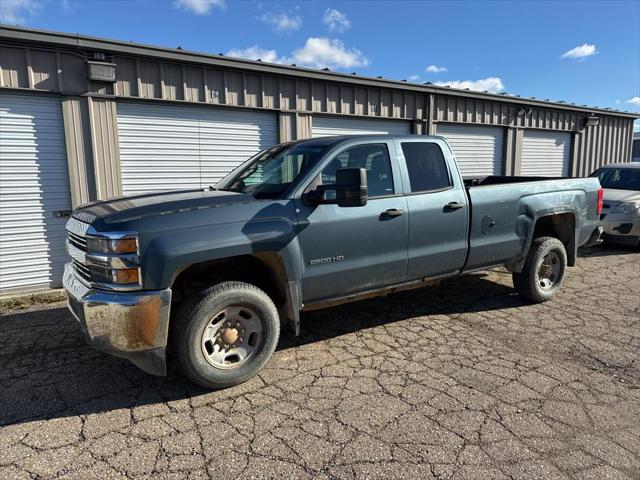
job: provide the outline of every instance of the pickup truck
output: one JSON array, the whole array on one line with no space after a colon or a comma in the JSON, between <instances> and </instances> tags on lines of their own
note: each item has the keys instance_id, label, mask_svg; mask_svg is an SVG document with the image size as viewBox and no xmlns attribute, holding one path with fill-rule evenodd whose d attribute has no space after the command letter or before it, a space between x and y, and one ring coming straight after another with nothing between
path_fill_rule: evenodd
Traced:
<instances>
[{"instance_id":1,"label":"pickup truck","mask_svg":"<svg viewBox=\"0 0 640 480\"><path fill-rule=\"evenodd\" d=\"M481 179L462 179L447 140L437 136L360 135L312 139L280 144L255 155L214 186L197 190L150 193L91 203L77 208L68 222L67 250L72 260L66 265L63 283L68 293L69 307L91 345L100 350L125 358L151 374L166 375L168 357L190 380L209 388L223 388L243 382L260 372L275 350L282 326L299 333L301 312L402 290L430 285L448 277L501 266L512 272L514 288L529 302L544 302L557 293L564 280L567 266L575 265L578 247L599 240L603 191L597 178L559 179L493 176Z\"/></svg>"}]
</instances>

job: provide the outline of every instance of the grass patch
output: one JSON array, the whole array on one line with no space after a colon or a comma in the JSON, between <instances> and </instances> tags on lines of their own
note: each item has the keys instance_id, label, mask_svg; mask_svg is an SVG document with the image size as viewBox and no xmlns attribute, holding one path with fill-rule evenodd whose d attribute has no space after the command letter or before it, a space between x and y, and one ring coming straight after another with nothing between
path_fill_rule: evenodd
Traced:
<instances>
[{"instance_id":1,"label":"grass patch","mask_svg":"<svg viewBox=\"0 0 640 480\"><path fill-rule=\"evenodd\" d=\"M65 291L54 291L52 292L38 293L34 294L10 297L0 299L0 310L22 310L33 306L59 302L66 300L67 297Z\"/></svg>"}]
</instances>

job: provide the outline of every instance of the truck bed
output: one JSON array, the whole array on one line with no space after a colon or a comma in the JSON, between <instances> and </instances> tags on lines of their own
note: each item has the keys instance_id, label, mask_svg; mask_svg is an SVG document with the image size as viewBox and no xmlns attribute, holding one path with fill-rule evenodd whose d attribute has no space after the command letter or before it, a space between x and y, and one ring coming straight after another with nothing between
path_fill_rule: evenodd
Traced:
<instances>
[{"instance_id":1,"label":"truck bed","mask_svg":"<svg viewBox=\"0 0 640 480\"><path fill-rule=\"evenodd\" d=\"M533 229L537 219L543 216L563 214L568 228L576 230L576 247L586 242L598 223L599 217L596 212L599 183L591 178L571 178L490 176L480 179L468 179L464 181L471 208L469 227L469 250L464 271L469 271L518 262L524 258L533 234Z\"/></svg>"}]
</instances>

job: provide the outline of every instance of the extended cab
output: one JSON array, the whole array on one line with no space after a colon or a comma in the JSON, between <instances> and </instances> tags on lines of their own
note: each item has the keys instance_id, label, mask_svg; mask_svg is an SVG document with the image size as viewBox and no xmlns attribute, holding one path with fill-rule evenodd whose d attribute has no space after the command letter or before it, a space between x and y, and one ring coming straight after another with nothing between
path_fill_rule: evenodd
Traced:
<instances>
[{"instance_id":1,"label":"extended cab","mask_svg":"<svg viewBox=\"0 0 640 480\"><path fill-rule=\"evenodd\" d=\"M447 142L442 137L385 135L320 138L277 145L254 156L213 187L196 190L152 193L93 203L76 209L68 223L68 249L72 261L66 265L64 280L71 312L78 320L89 342L99 349L130 360L152 374L165 374L167 349L185 376L206 387L220 388L243 382L259 372L275 350L282 324L299 333L301 312L433 283L443 278L503 265L512 272L515 289L528 301L543 302L559 290L569 266L575 265L578 246L598 240L603 193L597 178L563 179L512 177L462 178Z\"/></svg>"}]
</instances>

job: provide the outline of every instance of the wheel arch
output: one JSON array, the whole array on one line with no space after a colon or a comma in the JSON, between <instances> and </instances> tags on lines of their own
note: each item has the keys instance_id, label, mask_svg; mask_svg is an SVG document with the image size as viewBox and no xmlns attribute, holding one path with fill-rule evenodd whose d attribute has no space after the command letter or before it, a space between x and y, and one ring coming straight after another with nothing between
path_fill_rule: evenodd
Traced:
<instances>
[{"instance_id":1,"label":"wheel arch","mask_svg":"<svg viewBox=\"0 0 640 480\"><path fill-rule=\"evenodd\" d=\"M293 330L295 334L299 334L300 311L302 307L299 283L288 275L286 264L281 254L275 251L261 251L256 252L198 262L185 266L176 274L171 288L174 298L173 312L177 311L180 305L200 290L225 281L239 281L254 285L267 293L277 307L280 316L281 322Z\"/></svg>"},{"instance_id":2,"label":"wheel arch","mask_svg":"<svg viewBox=\"0 0 640 480\"><path fill-rule=\"evenodd\" d=\"M528 252L535 238L546 236L554 237L561 241L565 247L567 254L567 266L574 266L576 261L577 255L576 220L575 212L571 210L550 212L537 216L528 236L523 251L523 258L515 264L508 265L509 270L513 272L521 272Z\"/></svg>"}]
</instances>

